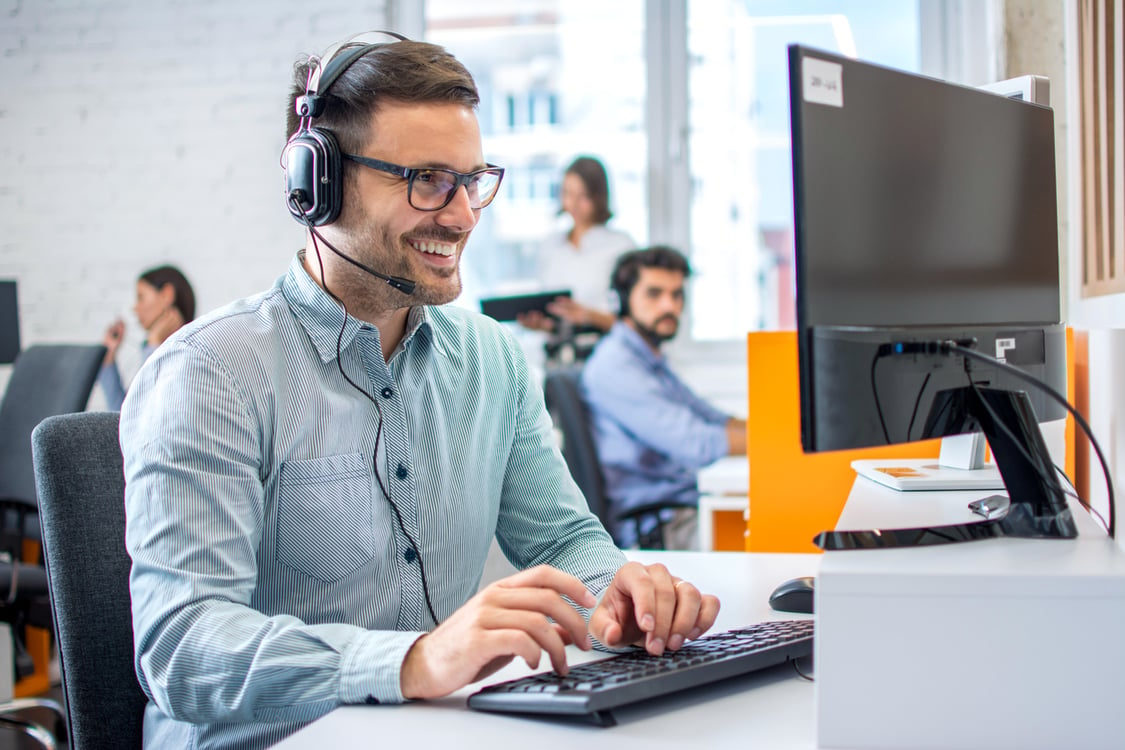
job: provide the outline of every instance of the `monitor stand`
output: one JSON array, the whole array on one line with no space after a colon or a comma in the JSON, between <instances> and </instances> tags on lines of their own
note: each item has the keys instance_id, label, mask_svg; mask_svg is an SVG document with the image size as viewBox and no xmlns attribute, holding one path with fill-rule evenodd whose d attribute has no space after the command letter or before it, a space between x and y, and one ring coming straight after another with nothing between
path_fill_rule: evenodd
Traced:
<instances>
[{"instance_id":1,"label":"monitor stand","mask_svg":"<svg viewBox=\"0 0 1125 750\"><path fill-rule=\"evenodd\" d=\"M933 416L953 432L968 432L979 428L987 439L1008 492L1007 496L989 496L970 502L970 509L982 516L982 520L950 525L896 529L843 530L821 532L813 542L825 550L905 547L953 543L1004 536L1034 538L1076 538L1077 531L1066 496L1039 428L1030 400L1025 392L983 388L965 387L950 391L943 403L943 413Z\"/></svg>"}]
</instances>

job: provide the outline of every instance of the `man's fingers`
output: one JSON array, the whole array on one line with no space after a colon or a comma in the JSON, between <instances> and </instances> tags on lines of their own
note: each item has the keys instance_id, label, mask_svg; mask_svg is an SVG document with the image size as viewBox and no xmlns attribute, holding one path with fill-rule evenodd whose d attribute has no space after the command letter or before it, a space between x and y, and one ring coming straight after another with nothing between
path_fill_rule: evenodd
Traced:
<instances>
[{"instance_id":1,"label":"man's fingers","mask_svg":"<svg viewBox=\"0 0 1125 750\"><path fill-rule=\"evenodd\" d=\"M537 668L541 652L545 651L548 655L555 671L563 674L567 673L566 647L570 640L568 631L534 612L505 612L497 618L487 630L491 647L495 649L502 649L497 653L508 653L523 658L531 669Z\"/></svg>"},{"instance_id":2,"label":"man's fingers","mask_svg":"<svg viewBox=\"0 0 1125 750\"><path fill-rule=\"evenodd\" d=\"M568 597L580 606L590 608L596 604L596 599L589 591L583 582L574 576L552 567L544 565L540 565L520 572L496 582L495 586L503 588L518 588L529 587L549 589Z\"/></svg>"},{"instance_id":3,"label":"man's fingers","mask_svg":"<svg viewBox=\"0 0 1125 750\"><path fill-rule=\"evenodd\" d=\"M693 584L672 576L664 565L658 564L644 566L637 563L629 563L621 568L608 589L601 605L591 618L590 627L607 646L618 646L631 643L644 646L651 654L659 655L666 649L678 649L688 640L698 637L713 625L719 610L717 597L702 594Z\"/></svg>"},{"instance_id":4,"label":"man's fingers","mask_svg":"<svg viewBox=\"0 0 1125 750\"><path fill-rule=\"evenodd\" d=\"M486 628L509 627L534 627L551 619L561 629L567 633L567 642L573 643L587 651L590 647L586 621L574 608L561 598L558 593L548 589L524 588L519 589L497 588L481 593L488 607L487 614L482 614L481 625Z\"/></svg>"},{"instance_id":5,"label":"man's fingers","mask_svg":"<svg viewBox=\"0 0 1125 750\"><path fill-rule=\"evenodd\" d=\"M648 578L647 585L651 587L654 607L651 611L653 626L647 630L645 648L654 655L661 655L667 645L677 604L677 600L673 578L665 566L658 564L645 567ZM642 629L644 629L644 617L649 613L642 611L637 611L638 622L642 623Z\"/></svg>"}]
</instances>

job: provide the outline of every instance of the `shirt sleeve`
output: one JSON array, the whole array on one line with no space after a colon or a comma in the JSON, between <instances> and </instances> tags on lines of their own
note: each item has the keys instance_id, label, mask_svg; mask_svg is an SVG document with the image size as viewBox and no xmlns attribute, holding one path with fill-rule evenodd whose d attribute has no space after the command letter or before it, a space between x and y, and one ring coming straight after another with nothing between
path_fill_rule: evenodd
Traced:
<instances>
[{"instance_id":1,"label":"shirt sleeve","mask_svg":"<svg viewBox=\"0 0 1125 750\"><path fill-rule=\"evenodd\" d=\"M111 362L102 366L97 374L97 381L102 389L106 401L107 407L110 411L120 411L125 397L125 390L122 383L119 371L115 363Z\"/></svg>"},{"instance_id":2,"label":"shirt sleeve","mask_svg":"<svg viewBox=\"0 0 1125 750\"><path fill-rule=\"evenodd\" d=\"M133 561L130 579L137 673L145 693L167 716L192 723L263 720L309 721L344 702L402 702L399 682L402 659L421 632L369 631L349 624L309 624L289 615L259 611L255 597L265 512L263 445L271 439L270 428L249 406L252 402L217 361L183 342L169 342L137 376L122 415L121 436L126 478L127 549Z\"/></svg>"},{"instance_id":3,"label":"shirt sleeve","mask_svg":"<svg viewBox=\"0 0 1125 750\"><path fill-rule=\"evenodd\" d=\"M688 468L701 468L728 454L730 449L726 429L729 416L711 406L677 382L674 397L655 371L644 366L633 357L615 356L588 362L583 375L583 394L594 413L613 422L637 443L666 456Z\"/></svg>"},{"instance_id":4,"label":"shirt sleeve","mask_svg":"<svg viewBox=\"0 0 1125 750\"><path fill-rule=\"evenodd\" d=\"M517 345L512 341L509 346L520 370L516 377L522 389L511 450L508 456L497 528L497 540L508 558L520 569L546 563L567 572L583 581L593 594L600 595L626 560L598 519L589 509L562 456L545 403L541 383L529 376ZM579 608L588 619L589 611Z\"/></svg>"}]
</instances>

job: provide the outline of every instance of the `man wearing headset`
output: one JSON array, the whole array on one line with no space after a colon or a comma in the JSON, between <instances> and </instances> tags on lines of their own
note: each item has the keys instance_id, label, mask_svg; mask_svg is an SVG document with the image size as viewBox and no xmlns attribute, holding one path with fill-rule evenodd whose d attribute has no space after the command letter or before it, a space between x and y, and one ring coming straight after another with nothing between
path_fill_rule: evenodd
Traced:
<instances>
[{"instance_id":1,"label":"man wearing headset","mask_svg":"<svg viewBox=\"0 0 1125 750\"><path fill-rule=\"evenodd\" d=\"M306 228L307 243L271 290L225 307L180 330L144 365L126 399L121 420L137 671L149 701L144 720L147 747L265 747L342 703L392 703L443 696L492 673L517 656L534 667L545 650L555 670L566 672L566 644L642 645L655 654L678 648L713 625L719 602L657 565L628 564L586 506L557 449L539 385L530 376L519 347L499 325L477 314L445 306L460 293L459 258L481 212L495 196L503 171L484 162L473 79L458 61L435 45L401 41L339 48L296 68L286 151L287 208ZM476 592L492 537L521 571Z\"/></svg>"},{"instance_id":2,"label":"man wearing headset","mask_svg":"<svg viewBox=\"0 0 1125 750\"><path fill-rule=\"evenodd\" d=\"M619 514L661 504L677 504L681 509L662 509L617 524L611 531L619 545L680 549L696 547L698 489L696 478L699 469L727 455L746 454L746 422L720 411L697 396L673 373L661 351L662 344L676 336L685 301L684 285L691 271L687 259L674 248L657 246L628 252L618 258L610 282L620 302L620 319L599 343L582 371L582 390L592 418L599 457L612 510Z\"/></svg>"}]
</instances>

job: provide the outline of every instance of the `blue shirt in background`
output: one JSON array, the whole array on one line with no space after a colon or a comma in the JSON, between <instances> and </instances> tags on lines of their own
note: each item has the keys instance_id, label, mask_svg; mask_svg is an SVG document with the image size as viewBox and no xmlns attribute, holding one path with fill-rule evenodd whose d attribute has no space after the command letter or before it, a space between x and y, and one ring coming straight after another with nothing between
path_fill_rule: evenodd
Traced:
<instances>
[{"instance_id":1,"label":"blue shirt in background","mask_svg":"<svg viewBox=\"0 0 1125 750\"><path fill-rule=\"evenodd\" d=\"M643 338L624 322L618 321L585 363L582 374L583 395L591 412L599 458L614 511L619 512L657 501L675 500L693 503L698 501L697 471L729 453L726 424L731 417L700 399L671 371L665 358L651 350ZM631 546L635 541L632 523L625 523L611 530L621 546Z\"/></svg>"},{"instance_id":2,"label":"blue shirt in background","mask_svg":"<svg viewBox=\"0 0 1125 750\"><path fill-rule=\"evenodd\" d=\"M597 596L626 560L588 509L557 448L539 384L530 377L518 344L493 320L453 307L413 308L403 342L386 365L376 327L349 318L342 338L340 359L346 374L379 401L383 426L373 403L346 383L337 368L337 338L344 320L342 311L305 272L298 254L285 277L266 293L234 303L177 331L141 369L126 397L120 426L126 477L127 547L132 559L131 587L138 676L148 697L144 734L147 747L261 748L344 703L401 702L400 666L413 641L433 626L425 603L420 564L407 535L417 543L434 609L443 620L476 593L493 536L517 568L547 563L578 576ZM405 534L373 475L373 463L402 518Z\"/></svg>"}]
</instances>

